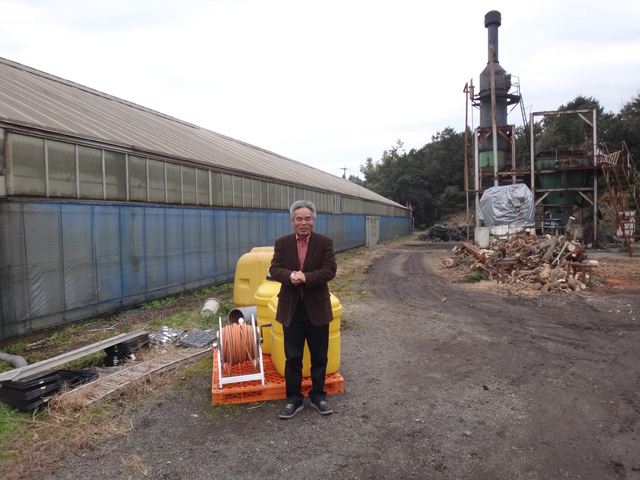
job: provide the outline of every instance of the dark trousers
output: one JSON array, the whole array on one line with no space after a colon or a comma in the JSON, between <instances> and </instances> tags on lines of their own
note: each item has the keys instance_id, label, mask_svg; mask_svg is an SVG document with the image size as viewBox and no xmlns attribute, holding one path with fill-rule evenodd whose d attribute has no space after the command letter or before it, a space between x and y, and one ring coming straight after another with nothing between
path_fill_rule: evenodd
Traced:
<instances>
[{"instance_id":1,"label":"dark trousers","mask_svg":"<svg viewBox=\"0 0 640 480\"><path fill-rule=\"evenodd\" d=\"M310 350L312 388L309 394L310 399L315 403L326 399L326 393L324 389L326 370L328 359L329 325L315 326L310 322L304 302L300 300L290 327L283 326L284 336L284 347L286 360L285 367L286 393L288 403L302 403L304 396L301 391L302 375L302 364L305 343L305 339Z\"/></svg>"}]
</instances>

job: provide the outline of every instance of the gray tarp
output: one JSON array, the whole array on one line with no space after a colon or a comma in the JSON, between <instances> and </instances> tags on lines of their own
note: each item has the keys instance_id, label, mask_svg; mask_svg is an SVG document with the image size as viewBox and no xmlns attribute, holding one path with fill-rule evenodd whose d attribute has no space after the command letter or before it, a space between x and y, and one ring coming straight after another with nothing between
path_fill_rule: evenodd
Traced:
<instances>
[{"instance_id":1,"label":"gray tarp","mask_svg":"<svg viewBox=\"0 0 640 480\"><path fill-rule=\"evenodd\" d=\"M477 210L478 219L484 221L484 226L488 227L504 225L529 226L535 224L535 203L533 195L529 188L524 183L504 186L492 187L484 192L479 202Z\"/></svg>"}]
</instances>

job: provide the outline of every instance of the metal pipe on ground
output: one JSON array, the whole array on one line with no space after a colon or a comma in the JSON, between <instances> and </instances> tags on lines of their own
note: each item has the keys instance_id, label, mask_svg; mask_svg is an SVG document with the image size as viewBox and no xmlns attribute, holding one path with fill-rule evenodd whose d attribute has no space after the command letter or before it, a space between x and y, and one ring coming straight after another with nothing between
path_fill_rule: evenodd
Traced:
<instances>
[{"instance_id":1,"label":"metal pipe on ground","mask_svg":"<svg viewBox=\"0 0 640 480\"><path fill-rule=\"evenodd\" d=\"M239 319L243 319L245 323L249 323L251 320L251 315L257 322L257 306L247 306L245 307L238 307L233 309L229 311L228 318L229 323L239 323Z\"/></svg>"}]
</instances>

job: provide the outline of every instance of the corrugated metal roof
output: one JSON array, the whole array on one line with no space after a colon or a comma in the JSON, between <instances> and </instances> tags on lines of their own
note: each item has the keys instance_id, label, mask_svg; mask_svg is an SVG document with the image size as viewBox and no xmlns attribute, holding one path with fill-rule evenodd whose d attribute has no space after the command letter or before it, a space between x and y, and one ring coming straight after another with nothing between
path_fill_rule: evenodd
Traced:
<instances>
[{"instance_id":1,"label":"corrugated metal roof","mask_svg":"<svg viewBox=\"0 0 640 480\"><path fill-rule=\"evenodd\" d=\"M358 185L305 164L118 98L0 57L0 118L4 118L7 122L42 128L66 134L72 134L90 140L104 142L153 154L200 162L228 170L235 170L290 183L306 185L331 192L396 206L400 205Z\"/></svg>"}]
</instances>

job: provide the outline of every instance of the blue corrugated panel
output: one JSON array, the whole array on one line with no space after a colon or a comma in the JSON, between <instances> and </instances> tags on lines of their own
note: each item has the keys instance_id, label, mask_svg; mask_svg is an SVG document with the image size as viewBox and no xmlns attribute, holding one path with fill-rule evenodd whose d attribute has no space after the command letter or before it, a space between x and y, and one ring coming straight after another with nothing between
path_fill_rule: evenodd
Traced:
<instances>
[{"instance_id":1,"label":"blue corrugated panel","mask_svg":"<svg viewBox=\"0 0 640 480\"><path fill-rule=\"evenodd\" d=\"M164 209L157 208L153 209L148 209L144 217L145 224L146 252L146 271L147 289L152 291L164 288L169 284L176 283L180 283L182 279L180 275L173 283L168 271L168 262L170 255L167 246L168 241L165 235L167 228L167 215ZM174 230L177 235L182 235L182 229Z\"/></svg>"},{"instance_id":2,"label":"blue corrugated panel","mask_svg":"<svg viewBox=\"0 0 640 480\"><path fill-rule=\"evenodd\" d=\"M123 295L122 268L122 253L120 208L116 206L105 206L99 205L92 208L94 215L94 231L95 257L97 281L98 302L109 302L121 299Z\"/></svg>"},{"instance_id":3,"label":"blue corrugated panel","mask_svg":"<svg viewBox=\"0 0 640 480\"><path fill-rule=\"evenodd\" d=\"M147 269L146 265L147 259L145 227L146 223L145 207L139 207L129 206L129 208L120 208L121 236L120 241L122 249L121 254L121 261L123 292L123 297L141 294L147 291Z\"/></svg>"},{"instance_id":4,"label":"blue corrugated panel","mask_svg":"<svg viewBox=\"0 0 640 480\"><path fill-rule=\"evenodd\" d=\"M256 246L272 246L276 238L292 232L289 213L259 210L240 210L121 204L105 204L11 200L0 202L0 223L4 227L0 239L0 340L139 304L190 289L231 281L239 258ZM318 214L315 230L333 238L336 252L365 245L366 219L364 215L340 215ZM404 234L411 220L381 218L381 239Z\"/></svg>"},{"instance_id":5,"label":"blue corrugated panel","mask_svg":"<svg viewBox=\"0 0 640 480\"><path fill-rule=\"evenodd\" d=\"M62 230L61 234L62 246L64 291L64 309L67 310L79 308L85 306L88 302L97 304L97 283L93 250L94 246L93 235L93 211L78 205L61 205L60 217Z\"/></svg>"}]
</instances>

